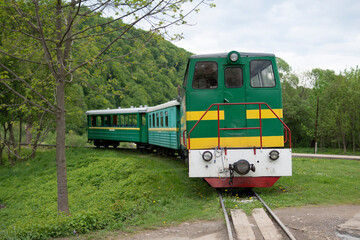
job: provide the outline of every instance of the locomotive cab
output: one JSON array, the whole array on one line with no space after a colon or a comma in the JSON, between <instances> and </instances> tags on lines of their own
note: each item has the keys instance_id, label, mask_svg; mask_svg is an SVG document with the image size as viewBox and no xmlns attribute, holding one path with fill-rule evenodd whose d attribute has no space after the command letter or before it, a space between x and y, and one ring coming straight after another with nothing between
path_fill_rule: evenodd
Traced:
<instances>
[{"instance_id":1,"label":"locomotive cab","mask_svg":"<svg viewBox=\"0 0 360 240\"><path fill-rule=\"evenodd\" d=\"M214 187L268 187L273 185L279 177L292 175L290 130L282 120L282 102L281 87L274 54L244 53L233 51L229 53L192 56L189 61L181 93L181 127L180 138L183 149L188 153L190 177L202 177ZM285 141L289 141L289 148L285 148Z\"/></svg>"}]
</instances>

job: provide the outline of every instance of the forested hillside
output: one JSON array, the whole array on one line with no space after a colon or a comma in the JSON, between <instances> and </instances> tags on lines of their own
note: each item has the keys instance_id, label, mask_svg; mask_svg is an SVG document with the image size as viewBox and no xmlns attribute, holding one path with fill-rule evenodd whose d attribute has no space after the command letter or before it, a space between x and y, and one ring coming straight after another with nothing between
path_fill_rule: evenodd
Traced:
<instances>
[{"instance_id":1,"label":"forested hillside","mask_svg":"<svg viewBox=\"0 0 360 240\"><path fill-rule=\"evenodd\" d=\"M124 37L117 41L109 49L105 48L118 37L117 31L129 27L121 21L113 22L110 26L103 23L113 20L109 18L105 18L98 14L94 14L77 24L78 40L73 42L73 49L71 57L71 65L81 65L85 59L88 63L75 71L67 81L66 90L66 132L81 135L86 135L86 122L85 111L92 109L100 109L160 104L176 97L178 84L182 82L188 58L191 54L185 50L177 47L156 33L150 33L141 29L131 28L124 33ZM52 112L56 103L55 97L57 84L53 76L41 61L42 56L41 47L35 42L31 44L15 31L3 31L0 37L1 52L0 57L1 67L0 74L1 78L0 93L0 164L5 163L2 159L2 153L6 150L11 165L17 159L21 159L19 142L34 143L45 140L46 136L52 136L55 140L55 120ZM0 19L4 24L13 25L6 9L2 7L0 13ZM93 61L91 57L102 51L104 51L99 59ZM23 60L23 56L31 55L30 60ZM87 35L83 37L82 32L90 28ZM86 12L88 8L82 8L81 12ZM50 23L48 27L48 31L52 31ZM38 67L34 67L34 63L38 63ZM99 26L94 28L88 26Z\"/></svg>"},{"instance_id":2,"label":"forested hillside","mask_svg":"<svg viewBox=\"0 0 360 240\"><path fill-rule=\"evenodd\" d=\"M76 77L80 80L78 84L73 85L67 91L72 94L68 100L67 126L69 130L73 130L80 134L85 133L85 122L84 111L91 109L100 109L126 107L144 105L153 106L174 99L177 94L177 86L182 83L183 78L188 58L191 54L185 50L177 47L170 42L160 38L149 41L145 48L137 50L136 42L130 41L121 41L116 45L117 53L111 53L104 57L110 59L104 63L86 67L79 72ZM135 52L119 61L111 58L111 55L122 55L123 48L125 53L131 51ZM144 31L140 30L135 30L130 34L139 35Z\"/></svg>"},{"instance_id":3,"label":"forested hillside","mask_svg":"<svg viewBox=\"0 0 360 240\"><path fill-rule=\"evenodd\" d=\"M125 107L144 105L152 106L175 98L177 94L176 86L182 82L187 60L191 53L177 47L156 34L146 39L148 32L133 28L126 32L126 38L117 41L111 49L107 49L99 60L92 61L72 74L66 89L66 131L80 135L86 135L86 119L84 114L86 110ZM293 147L313 147L317 141L320 148L330 147L340 149L345 152L360 149L360 71L358 67L346 69L338 74L331 70L314 69L304 74L301 84L299 77L283 59L278 58L278 64L281 75L283 91L284 119L292 131ZM42 141L47 134L55 131L55 119L43 110L32 105L28 101L38 102L41 108L54 102L56 85L48 70L42 64L33 72L30 66L39 57L35 51L32 61L24 62L9 54L0 54L0 61L2 65L0 91L0 158L5 149L11 164L13 159L21 159L19 142L31 143L36 139ZM116 36L115 29L104 35L100 34L109 26L104 25L91 30L94 37L89 45L86 40L75 42L74 47L75 51L71 58L74 65L82 59L112 42ZM13 47L15 41L18 45L23 40L10 31L0 35L0 47L5 50ZM30 83L45 99L36 96L18 80L22 77L28 78ZM86 25L90 22L100 25L108 19L95 15L87 20ZM15 56L19 51L25 54L35 50L26 48L13 51ZM9 90L7 85L26 96L27 100ZM8 21L8 16L0 11L0 20L4 22ZM13 74L9 68L18 70L18 78L10 79ZM127 25L122 23L116 23L111 27L120 29ZM76 26L80 32L86 27L85 22ZM0 159L0 164L4 164L4 160Z\"/></svg>"}]
</instances>

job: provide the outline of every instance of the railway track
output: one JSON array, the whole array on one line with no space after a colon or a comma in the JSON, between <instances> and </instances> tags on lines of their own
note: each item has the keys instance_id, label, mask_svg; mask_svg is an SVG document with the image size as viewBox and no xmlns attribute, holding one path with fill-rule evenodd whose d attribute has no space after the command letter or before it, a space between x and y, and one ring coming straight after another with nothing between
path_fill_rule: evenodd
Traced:
<instances>
[{"instance_id":1,"label":"railway track","mask_svg":"<svg viewBox=\"0 0 360 240\"><path fill-rule=\"evenodd\" d=\"M219 198L224 215L228 234L227 238L230 240L244 240L242 239L253 240L261 239L270 240L276 239L278 240L283 239L287 239L296 240L295 238L287 228L274 213L258 194L252 190L252 194L257 200L261 202L264 208L258 208L254 209L251 217L246 216L246 215L242 210L238 209L230 209L231 217L229 217L227 209L225 207L224 201L222 195L218 190ZM252 223L249 222L250 217ZM266 209L267 215L264 209Z\"/></svg>"}]
</instances>

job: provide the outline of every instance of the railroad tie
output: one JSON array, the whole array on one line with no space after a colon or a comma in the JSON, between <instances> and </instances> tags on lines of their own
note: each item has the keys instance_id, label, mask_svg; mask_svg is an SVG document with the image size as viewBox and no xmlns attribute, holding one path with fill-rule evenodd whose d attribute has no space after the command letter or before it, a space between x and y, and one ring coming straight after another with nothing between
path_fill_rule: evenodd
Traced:
<instances>
[{"instance_id":1,"label":"railroad tie","mask_svg":"<svg viewBox=\"0 0 360 240\"><path fill-rule=\"evenodd\" d=\"M256 223L258 229L259 229L261 234L264 240L274 240L274 239L278 240L283 239L282 235L279 232L272 221L266 213L263 208L257 208L253 210L252 215ZM230 209L231 216L236 235L238 240L255 240L257 239L252 228L252 226L243 210L239 209ZM257 236L260 237L260 235Z\"/></svg>"},{"instance_id":2,"label":"railroad tie","mask_svg":"<svg viewBox=\"0 0 360 240\"><path fill-rule=\"evenodd\" d=\"M243 210L237 209L230 209L230 211L234 227L236 234L238 240L254 240L256 239L254 233L252 229L249 221L246 215Z\"/></svg>"},{"instance_id":3,"label":"railroad tie","mask_svg":"<svg viewBox=\"0 0 360 240\"><path fill-rule=\"evenodd\" d=\"M276 228L274 224L266 213L263 208L257 208L253 210L253 214L252 214L257 224L257 225L261 232L265 240L271 240L278 239L282 239L282 237Z\"/></svg>"}]
</instances>

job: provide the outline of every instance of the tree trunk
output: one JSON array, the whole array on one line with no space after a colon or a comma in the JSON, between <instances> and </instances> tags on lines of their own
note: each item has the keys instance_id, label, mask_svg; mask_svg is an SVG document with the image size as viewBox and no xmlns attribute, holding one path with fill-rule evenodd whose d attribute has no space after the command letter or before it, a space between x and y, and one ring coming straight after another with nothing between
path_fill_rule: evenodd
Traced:
<instances>
[{"instance_id":1,"label":"tree trunk","mask_svg":"<svg viewBox=\"0 0 360 240\"><path fill-rule=\"evenodd\" d=\"M319 98L317 95L317 100L316 115L315 130L315 146L314 153L317 154L318 141L317 140L318 128L318 124L319 108Z\"/></svg>"},{"instance_id":2,"label":"tree trunk","mask_svg":"<svg viewBox=\"0 0 360 240\"><path fill-rule=\"evenodd\" d=\"M36 152L38 144L41 134L41 130L39 129L37 133L37 135L35 141L34 140L32 149L31 158L35 158L36 154Z\"/></svg>"},{"instance_id":3,"label":"tree trunk","mask_svg":"<svg viewBox=\"0 0 360 240\"><path fill-rule=\"evenodd\" d=\"M13 130L13 125L10 120L8 124L9 136L8 149L8 153L9 163L12 165L14 165L14 161L15 161L19 158L18 155L16 147L16 143ZM15 158L12 157L14 156Z\"/></svg>"},{"instance_id":4,"label":"tree trunk","mask_svg":"<svg viewBox=\"0 0 360 240\"><path fill-rule=\"evenodd\" d=\"M21 149L22 133L22 117L20 114L19 119L19 135L18 148L18 152L20 158Z\"/></svg>"},{"instance_id":5,"label":"tree trunk","mask_svg":"<svg viewBox=\"0 0 360 240\"><path fill-rule=\"evenodd\" d=\"M1 142L0 147L0 165L4 165L3 160L2 154L3 152L3 147Z\"/></svg>"},{"instance_id":6,"label":"tree trunk","mask_svg":"<svg viewBox=\"0 0 360 240\"><path fill-rule=\"evenodd\" d=\"M353 151L355 154L356 148L356 143L355 130L353 130L352 133L352 140L353 144L352 142L353 147Z\"/></svg>"},{"instance_id":7,"label":"tree trunk","mask_svg":"<svg viewBox=\"0 0 360 240\"><path fill-rule=\"evenodd\" d=\"M58 213L69 213L68 199L67 182L66 158L65 155L65 82L63 78L58 81L56 98L57 102L56 121L56 130L57 134L56 139L56 152L57 174L57 184L58 190L57 188L58 200Z\"/></svg>"},{"instance_id":8,"label":"tree trunk","mask_svg":"<svg viewBox=\"0 0 360 240\"><path fill-rule=\"evenodd\" d=\"M30 144L32 140L32 131L31 133L33 125L32 117L30 116L28 116L26 126L25 128L26 132L26 144Z\"/></svg>"},{"instance_id":9,"label":"tree trunk","mask_svg":"<svg viewBox=\"0 0 360 240\"><path fill-rule=\"evenodd\" d=\"M4 165L3 159L2 156L3 151L4 147L4 140L2 140L1 131L0 132L0 165Z\"/></svg>"},{"instance_id":10,"label":"tree trunk","mask_svg":"<svg viewBox=\"0 0 360 240\"><path fill-rule=\"evenodd\" d=\"M343 149L343 150L345 154L347 150L346 147L346 135L344 131L342 133Z\"/></svg>"}]
</instances>

